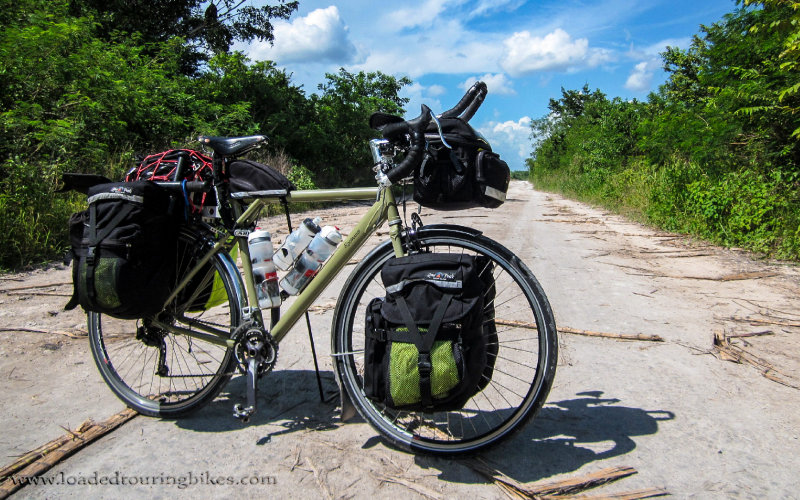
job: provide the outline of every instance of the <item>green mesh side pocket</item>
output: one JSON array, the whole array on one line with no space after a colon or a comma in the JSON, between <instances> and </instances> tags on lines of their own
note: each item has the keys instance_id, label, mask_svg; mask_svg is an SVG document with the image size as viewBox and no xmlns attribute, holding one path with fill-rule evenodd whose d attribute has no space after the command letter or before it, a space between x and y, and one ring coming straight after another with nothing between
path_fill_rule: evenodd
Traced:
<instances>
[{"instance_id":1,"label":"green mesh side pocket","mask_svg":"<svg viewBox=\"0 0 800 500\"><path fill-rule=\"evenodd\" d=\"M389 374L389 386L391 398L396 406L416 404L421 401L419 372L418 367L418 350L414 344L407 343L393 342L390 351ZM452 341L435 341L431 353L431 358L433 369L431 376L431 390L433 398L437 399L447 396L449 391L458 385L460 380L453 352Z\"/></svg>"},{"instance_id":2,"label":"green mesh side pocket","mask_svg":"<svg viewBox=\"0 0 800 500\"><path fill-rule=\"evenodd\" d=\"M118 268L120 261L118 258L100 258L97 263L94 276L95 302L97 306L109 309L115 309L121 306L121 300L116 291L117 284ZM87 269L86 265L82 265L80 269L80 277L81 283L87 283Z\"/></svg>"}]
</instances>

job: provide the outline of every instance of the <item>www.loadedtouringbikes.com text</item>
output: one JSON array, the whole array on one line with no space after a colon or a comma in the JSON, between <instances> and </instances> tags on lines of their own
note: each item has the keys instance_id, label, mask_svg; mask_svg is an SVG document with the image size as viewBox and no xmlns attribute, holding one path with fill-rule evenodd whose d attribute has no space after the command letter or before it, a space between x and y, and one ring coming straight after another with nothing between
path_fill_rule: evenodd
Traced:
<instances>
[{"instance_id":1,"label":"www.loadedtouringbikes.com text","mask_svg":"<svg viewBox=\"0 0 800 500\"><path fill-rule=\"evenodd\" d=\"M15 485L66 486L111 485L118 486L174 486L181 490L191 486L240 486L273 485L277 484L277 478L273 476L248 475L242 476L226 476L218 475L208 472L195 473L189 472L182 475L126 475L118 471L113 474L101 474L97 472L87 475L65 475L63 472L49 475L35 476L13 475L9 478Z\"/></svg>"}]
</instances>

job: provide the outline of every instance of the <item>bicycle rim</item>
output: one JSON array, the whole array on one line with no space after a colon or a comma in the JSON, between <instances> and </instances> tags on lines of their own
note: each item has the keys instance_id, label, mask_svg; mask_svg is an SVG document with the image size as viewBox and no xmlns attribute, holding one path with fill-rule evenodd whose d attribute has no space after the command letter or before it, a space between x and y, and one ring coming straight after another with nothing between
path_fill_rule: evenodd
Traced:
<instances>
[{"instance_id":1,"label":"bicycle rim","mask_svg":"<svg viewBox=\"0 0 800 500\"><path fill-rule=\"evenodd\" d=\"M541 408L552 384L557 358L557 343L553 315L542 289L528 269L509 251L497 243L484 237L452 229L422 229L418 234L424 250L439 252L484 255L493 260L496 291L494 301L497 335L497 351L492 374L485 387L459 411L425 413L392 410L365 397L363 390L364 315L368 301L386 294L378 272L393 253L390 246L385 245L372 252L353 273L345 287L342 300L334 316L334 354L340 379L359 413L390 442L405 449L444 455L470 453L498 442L519 428Z\"/></svg>"},{"instance_id":2,"label":"bicycle rim","mask_svg":"<svg viewBox=\"0 0 800 500\"><path fill-rule=\"evenodd\" d=\"M177 417L197 409L212 400L230 378L235 367L234 350L186 335L172 333L153 326L150 319L122 320L91 312L88 319L91 351L101 374L113 392L129 406L146 415L164 417ZM165 323L198 332L202 326L211 326L230 333L240 323L241 311L238 282L230 273L229 267L221 255L215 255L203 273L192 281L186 292L180 294L157 318ZM210 241L183 230L179 236L175 285L180 281L179 277L194 266L196 259L210 248ZM217 305L207 308L203 307L208 300L205 295L193 293L197 289L209 290L212 286Z\"/></svg>"}]
</instances>

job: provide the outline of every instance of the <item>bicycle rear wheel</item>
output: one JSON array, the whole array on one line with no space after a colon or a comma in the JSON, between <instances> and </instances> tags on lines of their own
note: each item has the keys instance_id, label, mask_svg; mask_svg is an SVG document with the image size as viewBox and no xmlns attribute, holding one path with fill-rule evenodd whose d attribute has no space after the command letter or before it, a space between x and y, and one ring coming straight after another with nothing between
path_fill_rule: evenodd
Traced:
<instances>
[{"instance_id":1,"label":"bicycle rear wheel","mask_svg":"<svg viewBox=\"0 0 800 500\"><path fill-rule=\"evenodd\" d=\"M395 254L389 242L373 250L355 269L346 283L334 313L332 351L341 386L347 393L360 415L391 443L406 450L447 455L471 453L496 443L520 428L537 413L544 403L553 381L557 360L557 343L555 323L551 309L542 288L524 264L506 248L470 229L457 226L425 226L418 231L418 238L423 251L470 254L488 257L494 263L495 300L487 300L487 307L493 306L497 338L489 345L490 355L494 350L494 365L491 375L482 381L483 389L471 398L461 410L433 413L394 410L367 398L363 390L365 319L367 304L375 297L385 296L385 289L378 274L385 262Z\"/></svg>"},{"instance_id":2,"label":"bicycle rear wheel","mask_svg":"<svg viewBox=\"0 0 800 500\"><path fill-rule=\"evenodd\" d=\"M122 320L96 313L88 313L90 347L95 362L102 376L113 392L130 407L145 415L170 418L184 415L201 407L216 397L235 370L235 358L233 349L155 326L152 318ZM228 332L228 337L240 323L241 314L242 286L235 265L227 255L215 254L203 271L194 277L184 292L155 317L161 323L191 331L201 332L208 327ZM210 239L189 230L182 230L179 236L177 250L175 287L180 280L214 244ZM198 295L194 290L209 290L214 287L214 297Z\"/></svg>"}]
</instances>

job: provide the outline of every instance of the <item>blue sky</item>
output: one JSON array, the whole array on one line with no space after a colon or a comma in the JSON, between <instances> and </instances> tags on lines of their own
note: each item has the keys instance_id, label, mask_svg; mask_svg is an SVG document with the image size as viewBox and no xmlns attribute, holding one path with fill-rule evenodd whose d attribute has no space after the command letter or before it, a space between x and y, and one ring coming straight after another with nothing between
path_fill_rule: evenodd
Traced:
<instances>
[{"instance_id":1,"label":"blue sky","mask_svg":"<svg viewBox=\"0 0 800 500\"><path fill-rule=\"evenodd\" d=\"M336 73L341 66L353 72L364 70L409 77L415 82L400 93L412 100L406 107L409 118L417 115L422 102L438 113L454 105L469 85L479 78L487 83L490 95L470 123L484 134L513 170L524 170L524 160L531 154L529 121L546 115L549 98L560 96L560 88L577 89L588 83L591 89L599 88L610 97L643 98L665 80L659 55L668 45L686 48L701 24L711 24L736 7L734 0L560 0L527 1L519 0L408 0L401 2L378 2L362 0L300 0L299 10L287 21L275 22L275 44L257 43L237 47L254 60L272 60L293 75L293 83L303 85L307 94L315 93L326 72Z\"/></svg>"}]
</instances>

